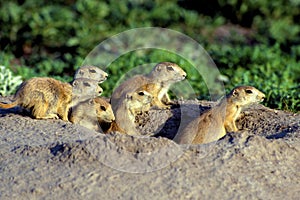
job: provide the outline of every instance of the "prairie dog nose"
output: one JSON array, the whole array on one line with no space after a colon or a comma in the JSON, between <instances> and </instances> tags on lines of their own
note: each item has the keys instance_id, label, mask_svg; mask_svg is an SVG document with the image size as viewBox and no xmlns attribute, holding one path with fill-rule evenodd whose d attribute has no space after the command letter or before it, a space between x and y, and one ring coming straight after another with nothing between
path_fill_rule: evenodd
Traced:
<instances>
[{"instance_id":1,"label":"prairie dog nose","mask_svg":"<svg viewBox=\"0 0 300 200\"><path fill-rule=\"evenodd\" d=\"M103 75L106 80L108 78L108 74L106 73L103 74Z\"/></svg>"}]
</instances>

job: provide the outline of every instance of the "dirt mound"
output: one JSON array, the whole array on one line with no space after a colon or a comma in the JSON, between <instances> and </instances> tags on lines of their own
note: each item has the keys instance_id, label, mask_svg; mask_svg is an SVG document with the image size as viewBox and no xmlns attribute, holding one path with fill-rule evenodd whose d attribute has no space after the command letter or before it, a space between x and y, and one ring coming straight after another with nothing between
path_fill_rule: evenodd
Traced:
<instances>
[{"instance_id":1,"label":"dirt mound","mask_svg":"<svg viewBox=\"0 0 300 200\"><path fill-rule=\"evenodd\" d=\"M0 110L0 199L55 199L59 198L66 199L166 199L238 199L297 199L300 195L300 115L287 112L270 109L260 105L250 107L243 112L237 123L241 131L227 134L224 138L216 142L203 145L177 145L172 140L180 126L187 122L211 106L213 102L181 101L179 106L175 106L170 110L152 110L137 118L138 128L145 134L138 137L118 134L104 135L61 120L36 120L20 114L19 109L9 110Z\"/></svg>"}]
</instances>

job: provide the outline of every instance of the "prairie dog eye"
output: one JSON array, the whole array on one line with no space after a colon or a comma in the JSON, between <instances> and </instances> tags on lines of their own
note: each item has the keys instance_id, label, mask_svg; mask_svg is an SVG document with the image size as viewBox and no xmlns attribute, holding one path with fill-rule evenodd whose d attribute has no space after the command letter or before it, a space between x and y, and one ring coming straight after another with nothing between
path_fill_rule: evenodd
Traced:
<instances>
[{"instance_id":1,"label":"prairie dog eye","mask_svg":"<svg viewBox=\"0 0 300 200\"><path fill-rule=\"evenodd\" d=\"M138 95L143 96L144 96L144 91L143 93L142 91L138 93Z\"/></svg>"},{"instance_id":2,"label":"prairie dog eye","mask_svg":"<svg viewBox=\"0 0 300 200\"><path fill-rule=\"evenodd\" d=\"M96 73L96 71L92 69L90 69L89 72L92 73Z\"/></svg>"},{"instance_id":3,"label":"prairie dog eye","mask_svg":"<svg viewBox=\"0 0 300 200\"><path fill-rule=\"evenodd\" d=\"M90 87L91 86L88 82L84 82L83 85L87 87Z\"/></svg>"},{"instance_id":4,"label":"prairie dog eye","mask_svg":"<svg viewBox=\"0 0 300 200\"><path fill-rule=\"evenodd\" d=\"M245 90L247 94L252 94L253 93L252 90L247 89Z\"/></svg>"},{"instance_id":5,"label":"prairie dog eye","mask_svg":"<svg viewBox=\"0 0 300 200\"><path fill-rule=\"evenodd\" d=\"M106 108L104 106L100 106L101 110L106 111Z\"/></svg>"},{"instance_id":6,"label":"prairie dog eye","mask_svg":"<svg viewBox=\"0 0 300 200\"><path fill-rule=\"evenodd\" d=\"M169 71L174 71L174 68L170 66L168 66L167 69Z\"/></svg>"}]
</instances>

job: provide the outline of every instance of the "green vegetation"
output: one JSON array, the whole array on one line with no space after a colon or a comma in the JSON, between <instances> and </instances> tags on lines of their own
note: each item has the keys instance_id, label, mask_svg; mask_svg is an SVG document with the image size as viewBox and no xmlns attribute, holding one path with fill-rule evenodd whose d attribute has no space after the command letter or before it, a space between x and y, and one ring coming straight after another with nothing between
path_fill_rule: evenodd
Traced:
<instances>
[{"instance_id":1,"label":"green vegetation","mask_svg":"<svg viewBox=\"0 0 300 200\"><path fill-rule=\"evenodd\" d=\"M141 27L161 27L176 30L194 39L206 49L216 64L221 73L230 79L224 84L227 91L238 85L253 85L268 95L264 105L274 108L289 110L296 112L300 111L300 12L300 1L296 0L287 1L283 0L265 1L251 0L247 1L235 0L226 1L222 0L188 0L136 0L130 1L108 0L74 0L64 1L60 0L48 1L23 0L23 1L12 0L0 2L0 21L1 25L0 36L0 64L9 68L15 76L19 75L25 80L34 76L49 76L66 81L70 81L74 72L81 64L90 51L102 41L116 34L129 29ZM111 90L123 74L138 65L163 61L173 61L184 67L188 74L188 79L199 98L209 99L209 94L205 84L188 61L170 52L159 50L150 50L146 52L132 52L121 56L108 67L109 79L102 84L106 96L110 95Z\"/></svg>"},{"instance_id":2,"label":"green vegetation","mask_svg":"<svg viewBox=\"0 0 300 200\"><path fill-rule=\"evenodd\" d=\"M5 96L10 94L15 91L18 86L22 83L22 77L18 76L13 76L11 71L4 66L0 66L0 95L1 95Z\"/></svg>"}]
</instances>

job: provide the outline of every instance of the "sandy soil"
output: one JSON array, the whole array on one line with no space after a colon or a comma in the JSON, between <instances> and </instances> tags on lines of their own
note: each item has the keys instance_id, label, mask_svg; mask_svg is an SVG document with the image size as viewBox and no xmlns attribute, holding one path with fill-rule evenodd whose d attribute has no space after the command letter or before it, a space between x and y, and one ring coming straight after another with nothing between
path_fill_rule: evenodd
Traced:
<instances>
[{"instance_id":1,"label":"sandy soil","mask_svg":"<svg viewBox=\"0 0 300 200\"><path fill-rule=\"evenodd\" d=\"M138 117L139 128L145 136L133 137L116 133L108 135L100 134L76 125L58 120L36 120L19 113L19 109L5 110L0 110L0 199L300 199L300 115L287 112L269 109L261 105L254 106L245 110L237 123L241 131L234 133L230 133L217 142L204 145L181 146L176 144L171 140L180 126L211 106L212 102L181 101L179 106L175 106L170 110L152 110L148 113Z\"/></svg>"}]
</instances>

